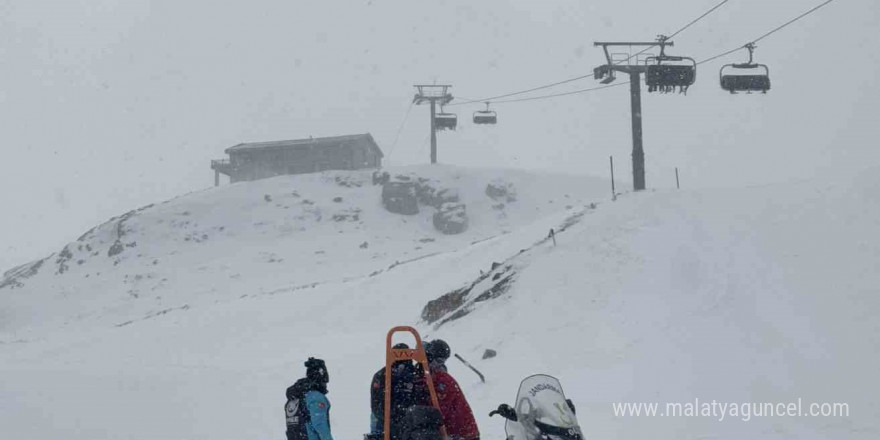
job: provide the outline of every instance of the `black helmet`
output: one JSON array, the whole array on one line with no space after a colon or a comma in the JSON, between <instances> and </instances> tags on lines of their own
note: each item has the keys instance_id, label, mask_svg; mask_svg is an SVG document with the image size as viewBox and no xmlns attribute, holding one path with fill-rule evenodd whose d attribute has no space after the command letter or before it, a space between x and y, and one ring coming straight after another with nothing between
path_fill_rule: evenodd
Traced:
<instances>
[{"instance_id":1,"label":"black helmet","mask_svg":"<svg viewBox=\"0 0 880 440\"><path fill-rule=\"evenodd\" d=\"M427 343L425 347L427 359L430 364L444 364L446 360L450 357L451 353L449 345L444 341L440 339L436 339Z\"/></svg>"},{"instance_id":2,"label":"black helmet","mask_svg":"<svg viewBox=\"0 0 880 440\"><path fill-rule=\"evenodd\" d=\"M321 359L310 357L304 364L307 370L306 377L311 380L325 384L329 382L329 374L326 367L325 362Z\"/></svg>"},{"instance_id":3,"label":"black helmet","mask_svg":"<svg viewBox=\"0 0 880 440\"><path fill-rule=\"evenodd\" d=\"M395 360L392 365L399 366L405 364L411 363L412 362L408 359L403 359L399 360ZM409 349L409 346L405 343L399 343L394 345L392 348L395 349Z\"/></svg>"}]
</instances>

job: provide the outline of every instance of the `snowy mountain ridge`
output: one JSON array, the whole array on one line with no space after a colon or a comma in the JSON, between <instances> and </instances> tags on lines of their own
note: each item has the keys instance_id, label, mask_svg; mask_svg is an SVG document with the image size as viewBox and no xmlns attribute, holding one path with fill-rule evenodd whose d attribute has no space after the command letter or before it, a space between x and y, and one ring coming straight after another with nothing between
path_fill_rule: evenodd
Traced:
<instances>
[{"instance_id":1,"label":"snowy mountain ridge","mask_svg":"<svg viewBox=\"0 0 880 440\"><path fill-rule=\"evenodd\" d=\"M496 237L556 211L572 210L587 203L586 194L597 194L600 182L563 176L539 178L531 173L423 167L390 169L392 174L430 179L458 193L467 206L470 219L466 232L452 236L440 233L430 224L434 208L423 206L420 214L412 216L393 214L382 208L381 186L373 185L370 171L320 173L314 175L284 176L268 180L216 188L133 210L93 228L52 256L9 270L0 281L0 290L13 305L15 320L6 320L1 330L54 318L57 326L72 319L101 319L109 315L121 322L180 307L238 297L260 291L286 290L290 285L305 287L377 274L404 263L450 251ZM500 202L485 194L491 182L500 180L523 190ZM64 302L63 310L51 311L44 306ZM34 317L14 307L35 311ZM78 318L69 316L74 309Z\"/></svg>"}]
</instances>

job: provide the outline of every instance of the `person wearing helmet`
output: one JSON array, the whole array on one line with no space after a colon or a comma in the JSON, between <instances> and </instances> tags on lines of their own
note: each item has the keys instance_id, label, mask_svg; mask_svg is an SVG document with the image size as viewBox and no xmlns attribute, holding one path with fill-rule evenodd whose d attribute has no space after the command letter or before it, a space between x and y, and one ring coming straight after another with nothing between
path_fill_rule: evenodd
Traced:
<instances>
[{"instance_id":1,"label":"person wearing helmet","mask_svg":"<svg viewBox=\"0 0 880 440\"><path fill-rule=\"evenodd\" d=\"M400 360L392 363L391 412L391 423L390 436L392 440L403 440L404 419L408 410L415 406L430 405L430 397L422 376L411 360ZM382 440L384 432L385 366L374 374L371 384L371 403L370 434L364 438ZM400 343L392 347L396 349L409 348L405 343Z\"/></svg>"},{"instance_id":2,"label":"person wearing helmet","mask_svg":"<svg viewBox=\"0 0 880 440\"><path fill-rule=\"evenodd\" d=\"M426 353L434 386L447 434L450 439L469 440L478 440L480 435L473 413L460 387L454 378L448 373L445 363L451 354L450 347L445 341L438 339L426 343Z\"/></svg>"},{"instance_id":3,"label":"person wearing helmet","mask_svg":"<svg viewBox=\"0 0 880 440\"><path fill-rule=\"evenodd\" d=\"M286 425L287 423L286 435L288 440L333 440L330 430L329 415L330 403L326 396L328 392L329 375L324 360L311 357L305 362L306 372L306 377L298 380L286 390L287 401L285 405Z\"/></svg>"}]
</instances>

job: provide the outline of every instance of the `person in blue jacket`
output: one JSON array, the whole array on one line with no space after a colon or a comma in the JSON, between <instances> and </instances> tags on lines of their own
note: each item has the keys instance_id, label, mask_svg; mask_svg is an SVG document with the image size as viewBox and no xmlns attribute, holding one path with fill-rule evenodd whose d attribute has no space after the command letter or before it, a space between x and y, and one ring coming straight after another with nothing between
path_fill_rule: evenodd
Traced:
<instances>
[{"instance_id":1,"label":"person in blue jacket","mask_svg":"<svg viewBox=\"0 0 880 440\"><path fill-rule=\"evenodd\" d=\"M293 385L286 390L287 402L285 406L286 422L287 426L286 433L288 440L332 440L329 418L330 403L326 396L329 376L324 360L310 357L305 363L307 372L305 378L300 379Z\"/></svg>"}]
</instances>

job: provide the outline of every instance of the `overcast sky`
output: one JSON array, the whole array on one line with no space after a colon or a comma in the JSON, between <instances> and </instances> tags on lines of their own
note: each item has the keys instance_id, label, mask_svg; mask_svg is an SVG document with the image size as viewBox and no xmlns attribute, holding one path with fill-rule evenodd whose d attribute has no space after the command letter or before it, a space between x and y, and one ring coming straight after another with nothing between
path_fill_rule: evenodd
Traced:
<instances>
[{"instance_id":1,"label":"overcast sky","mask_svg":"<svg viewBox=\"0 0 880 440\"><path fill-rule=\"evenodd\" d=\"M53 253L91 227L125 211L213 185L209 160L223 158L223 150L236 143L367 132L374 134L390 165L427 162L428 109L412 107L397 145L392 145L418 82L449 82L458 101L521 90L589 73L604 60L594 40L650 40L660 33L671 33L719 2L715 0L518 1L506 0L457 1L371 0L344 1L252 0L247 2L114 0L0 1L0 117L4 134L0 198L0 270ZM770 66L773 88L769 95L731 96L718 89L718 68L725 62L744 62L744 51L699 68L698 81L686 96L643 95L647 186L664 189L674 185L674 167L680 167L685 188L756 185L822 175L840 176L880 162L878 110L880 61L880 4L873 0L840 0L760 43L755 56ZM627 86L548 100L497 105L498 126L478 128L467 122L476 106L450 107L460 115L460 131L440 134L439 161L459 165L512 167L606 176L608 155L615 156L622 185L629 186L630 125ZM741 45L815 5L819 0L734 0L677 37L672 53L702 59ZM569 91L597 85L589 78L536 94Z\"/></svg>"}]
</instances>

